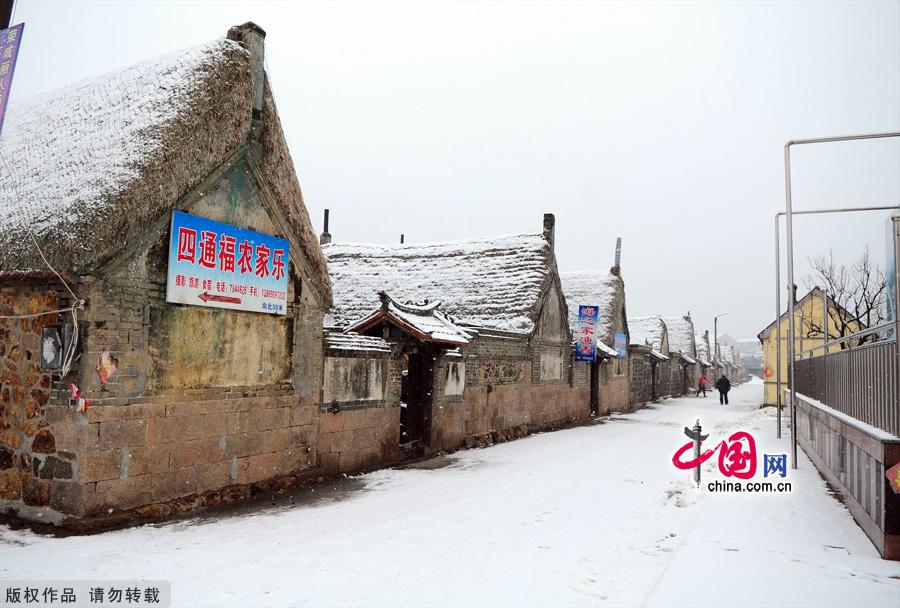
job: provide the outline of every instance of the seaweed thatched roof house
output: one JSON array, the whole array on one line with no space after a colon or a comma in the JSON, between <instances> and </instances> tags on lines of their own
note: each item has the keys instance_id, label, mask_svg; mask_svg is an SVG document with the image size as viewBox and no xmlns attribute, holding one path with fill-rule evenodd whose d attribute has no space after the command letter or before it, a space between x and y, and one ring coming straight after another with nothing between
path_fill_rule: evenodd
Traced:
<instances>
[{"instance_id":1,"label":"seaweed thatched roof house","mask_svg":"<svg viewBox=\"0 0 900 608\"><path fill-rule=\"evenodd\" d=\"M240 487L315 466L316 419L321 391L322 320L332 301L326 263L310 223L264 69L264 30L249 22L230 29L226 37L77 83L10 105L0 143L5 164L0 174L0 316L37 315L22 320L0 319L0 395L0 510L17 510L22 516L56 523L124 512L153 503L155 514L200 503L184 496L207 494L206 503L217 501L224 486ZM256 244L256 276L274 274L287 285L280 291L246 288L244 263L236 275L233 230L248 236L247 249ZM170 228L180 216L207 227L190 242L190 229L170 240ZM190 276L172 274L176 240L178 263L191 264ZM280 299L280 306L249 307L255 296ZM176 285L195 291L177 300L167 291ZM214 284L200 265L228 278ZM287 249L271 251L261 244L270 240Z\"/></svg>"},{"instance_id":2,"label":"seaweed thatched roof house","mask_svg":"<svg viewBox=\"0 0 900 608\"><path fill-rule=\"evenodd\" d=\"M579 305L596 305L599 309L597 332L603 354L615 356L614 343L615 333L628 333L624 284L617 267L613 267L609 273L594 271L564 271L559 274L568 305L568 319L573 332L577 329Z\"/></svg>"},{"instance_id":3,"label":"seaweed thatched roof house","mask_svg":"<svg viewBox=\"0 0 900 608\"><path fill-rule=\"evenodd\" d=\"M566 302L561 288L554 252L554 216L545 214L542 233L470 239L439 243L382 245L360 244L325 244L335 303L325 324L328 333L382 338L393 349L390 364L381 363L379 353L359 348L354 359L334 349L328 351L325 366L326 393L321 427L334 430L328 455L336 470L348 470L367 456L353 454L353 442L339 435L373 420L388 420L369 434L394 438L410 452L426 453L486 443L587 418L589 413L584 365L575 366ZM371 451L371 465L389 459L390 441L364 448ZM368 412L382 403L389 409L386 417ZM360 389L339 392L343 377ZM356 421L353 409L367 409ZM329 241L327 229L321 240Z\"/></svg>"},{"instance_id":4,"label":"seaweed thatched roof house","mask_svg":"<svg viewBox=\"0 0 900 608\"><path fill-rule=\"evenodd\" d=\"M651 348L655 356L664 360L668 358L669 350L669 339L666 325L662 318L657 316L650 316L646 317L638 317L630 318L628 321L630 332L630 345L646 346Z\"/></svg>"},{"instance_id":5,"label":"seaweed thatched roof house","mask_svg":"<svg viewBox=\"0 0 900 608\"><path fill-rule=\"evenodd\" d=\"M689 313L682 317L666 317L662 319L666 326L669 344L669 353L681 355L684 360L689 364L695 364L698 355L695 340L694 325Z\"/></svg>"},{"instance_id":6,"label":"seaweed thatched roof house","mask_svg":"<svg viewBox=\"0 0 900 608\"><path fill-rule=\"evenodd\" d=\"M590 378L592 412L627 411L629 404L629 370L627 353L623 352L621 357L617 357L615 334L625 334L624 346L627 350L629 329L625 303L625 289L619 266L613 266L609 272L587 271L561 272L560 276L568 307L568 320L573 333L577 332L578 314L579 305L596 305L599 309L597 332L597 351L598 363L591 365Z\"/></svg>"}]
</instances>

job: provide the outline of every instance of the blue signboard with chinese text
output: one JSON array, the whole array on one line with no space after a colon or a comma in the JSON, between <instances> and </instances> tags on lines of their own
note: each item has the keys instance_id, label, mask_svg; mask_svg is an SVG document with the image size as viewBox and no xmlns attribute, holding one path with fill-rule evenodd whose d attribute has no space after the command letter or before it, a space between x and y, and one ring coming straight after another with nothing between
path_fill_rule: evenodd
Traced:
<instances>
[{"instance_id":1,"label":"blue signboard with chinese text","mask_svg":"<svg viewBox=\"0 0 900 608\"><path fill-rule=\"evenodd\" d=\"M596 359L596 328L599 315L599 311L597 306L584 305L579 305L577 332L575 337L576 355L576 360L594 362Z\"/></svg>"},{"instance_id":2,"label":"blue signboard with chinese text","mask_svg":"<svg viewBox=\"0 0 900 608\"><path fill-rule=\"evenodd\" d=\"M284 239L248 230L174 210L172 218L168 266L166 300L175 303L286 315L287 304L289 243Z\"/></svg>"},{"instance_id":3,"label":"blue signboard with chinese text","mask_svg":"<svg viewBox=\"0 0 900 608\"><path fill-rule=\"evenodd\" d=\"M10 28L0 30L0 130L1 132L8 100L19 49L24 28L24 22Z\"/></svg>"}]
</instances>

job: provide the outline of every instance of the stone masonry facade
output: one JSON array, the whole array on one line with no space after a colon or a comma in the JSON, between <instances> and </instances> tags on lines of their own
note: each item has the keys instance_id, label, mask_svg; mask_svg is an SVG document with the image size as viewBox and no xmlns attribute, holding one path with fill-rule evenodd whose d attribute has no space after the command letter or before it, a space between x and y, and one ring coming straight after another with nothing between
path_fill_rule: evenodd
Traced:
<instances>
[{"instance_id":1,"label":"stone masonry facade","mask_svg":"<svg viewBox=\"0 0 900 608\"><path fill-rule=\"evenodd\" d=\"M67 492L76 471L75 454L64 442L59 442L53 430L54 409L50 404L53 376L40 368L40 342L43 327L57 323L60 315L50 314L30 318L0 319L0 503L16 502L28 509L46 507L55 499ZM0 288L0 316L31 315L56 310L69 303L49 284L38 282Z\"/></svg>"}]
</instances>

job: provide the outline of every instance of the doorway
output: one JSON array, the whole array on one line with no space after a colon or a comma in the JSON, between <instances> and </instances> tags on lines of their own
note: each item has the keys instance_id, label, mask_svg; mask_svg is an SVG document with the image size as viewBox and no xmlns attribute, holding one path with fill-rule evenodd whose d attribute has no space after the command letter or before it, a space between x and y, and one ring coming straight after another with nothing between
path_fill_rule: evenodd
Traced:
<instances>
[{"instance_id":1,"label":"doorway","mask_svg":"<svg viewBox=\"0 0 900 608\"><path fill-rule=\"evenodd\" d=\"M434 355L430 350L421 346L404 355L404 366L401 377L400 445L416 442L423 442L428 436L430 428L431 408L433 401L434 377Z\"/></svg>"},{"instance_id":2,"label":"doorway","mask_svg":"<svg viewBox=\"0 0 900 608\"><path fill-rule=\"evenodd\" d=\"M599 391L600 381L600 363L596 361L590 364L590 394L589 398L590 410L590 416L596 416L599 412L599 405L600 395Z\"/></svg>"}]
</instances>

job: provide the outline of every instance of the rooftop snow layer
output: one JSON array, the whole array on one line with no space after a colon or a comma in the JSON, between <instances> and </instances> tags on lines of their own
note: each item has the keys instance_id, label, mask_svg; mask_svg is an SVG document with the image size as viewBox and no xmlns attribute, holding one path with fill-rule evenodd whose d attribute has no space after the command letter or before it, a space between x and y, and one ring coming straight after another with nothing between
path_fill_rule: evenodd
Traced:
<instances>
[{"instance_id":1,"label":"rooftop snow layer","mask_svg":"<svg viewBox=\"0 0 900 608\"><path fill-rule=\"evenodd\" d=\"M371 351L387 353L391 353L391 347L386 341L379 337L364 336L351 333L349 334L335 333L327 332L325 338L325 345L327 349L338 350Z\"/></svg>"},{"instance_id":2,"label":"rooftop snow layer","mask_svg":"<svg viewBox=\"0 0 900 608\"><path fill-rule=\"evenodd\" d=\"M386 291L399 302L441 301L443 312L455 323L468 327L485 328L530 334L535 324L538 303L553 266L550 244L540 235L515 235L490 238L479 238L442 243L397 245L335 244L324 246L334 293L333 323L337 327L345 327L366 317L380 308L379 291Z\"/></svg>"},{"instance_id":3,"label":"rooftop snow layer","mask_svg":"<svg viewBox=\"0 0 900 608\"><path fill-rule=\"evenodd\" d=\"M628 318L628 324L631 344L647 346L657 350L661 350L666 330L666 326L660 317L652 316L654 317L644 317Z\"/></svg>"},{"instance_id":4,"label":"rooftop snow layer","mask_svg":"<svg viewBox=\"0 0 900 608\"><path fill-rule=\"evenodd\" d=\"M82 250L89 250L125 209L112 210L111 201L145 175L143 170L154 157L168 153L171 147L189 143L176 141L171 129L180 127L179 116L207 104L201 82L219 77L232 77L249 68L247 54L237 42L223 39L140 63L126 69L81 81L47 93L11 104L5 119L0 146L5 163L0 163L0 244L10 249L32 249L26 244L3 236L27 223L42 246L46 243L53 259L53 240L62 240ZM0 270L30 270L21 264L4 263L0 258ZM78 228L86 223L95 228L84 235ZM109 238L122 239L122 233L113 230ZM233 109L223 102L221 112L226 113ZM71 269L71 259L59 265Z\"/></svg>"},{"instance_id":5,"label":"rooftop snow layer","mask_svg":"<svg viewBox=\"0 0 900 608\"><path fill-rule=\"evenodd\" d=\"M677 352L692 358L697 356L697 352L694 335L694 329L692 321L688 318L682 317L664 317L663 321L666 325L670 352Z\"/></svg>"},{"instance_id":6,"label":"rooftop snow layer","mask_svg":"<svg viewBox=\"0 0 900 608\"><path fill-rule=\"evenodd\" d=\"M609 273L590 271L559 272L562 287L568 307L570 327L574 333L577 329L578 309L579 305L595 305L599 307L599 314L597 332L601 342L611 345L614 339L613 332L615 315L620 314L616 306L617 295L624 292L622 280L618 277Z\"/></svg>"}]
</instances>

